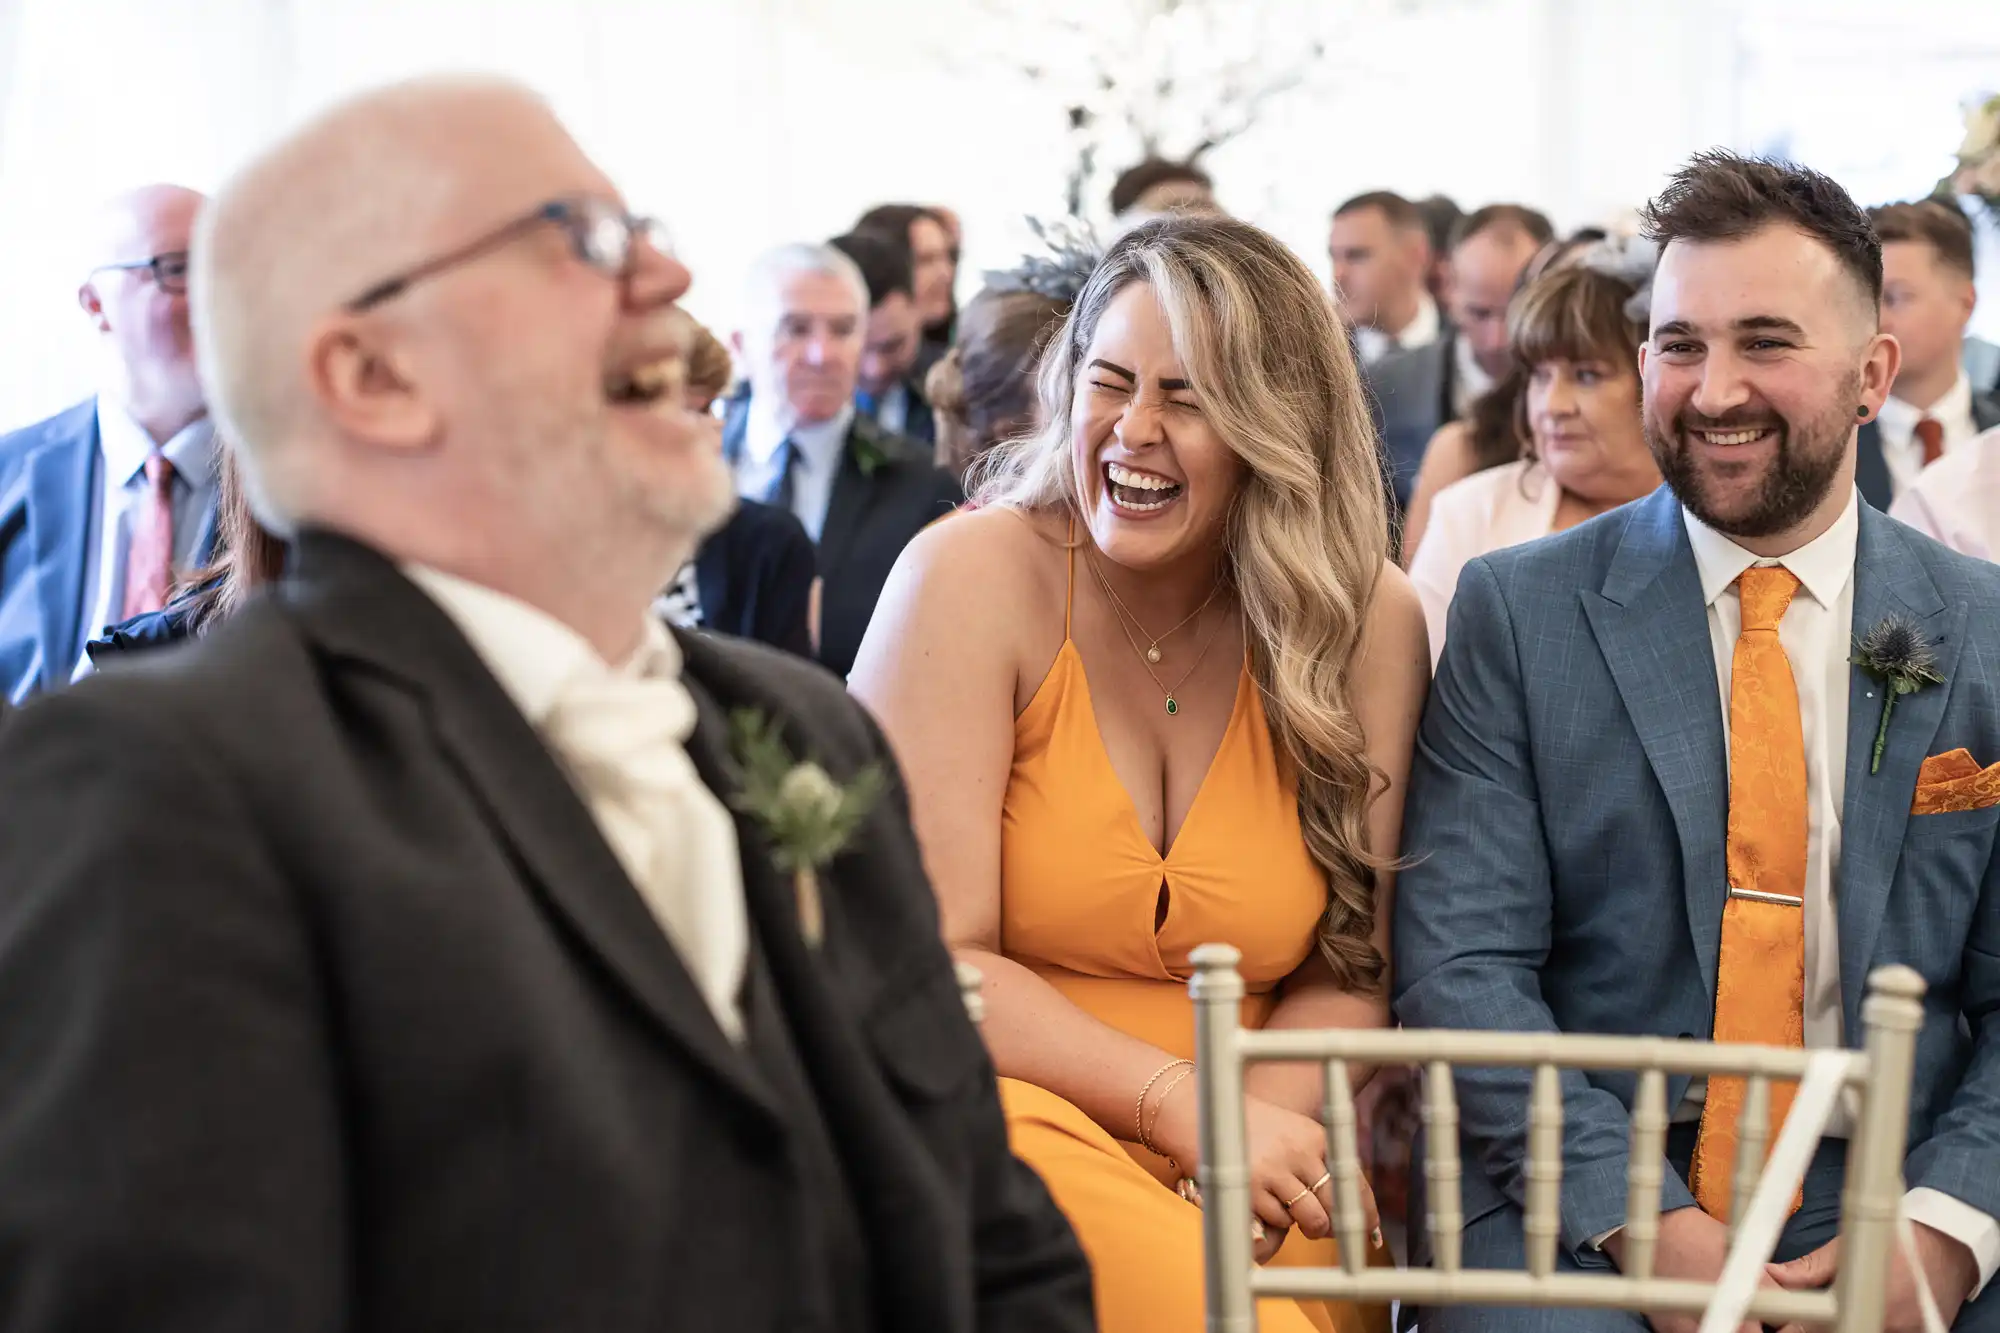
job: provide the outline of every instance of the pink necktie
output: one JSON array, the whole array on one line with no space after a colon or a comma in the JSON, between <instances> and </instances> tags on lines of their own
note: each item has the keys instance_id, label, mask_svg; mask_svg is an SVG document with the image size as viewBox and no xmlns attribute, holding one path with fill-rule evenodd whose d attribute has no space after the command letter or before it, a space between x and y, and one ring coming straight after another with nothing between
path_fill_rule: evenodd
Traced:
<instances>
[{"instance_id":1,"label":"pink necktie","mask_svg":"<svg viewBox=\"0 0 2000 1333\"><path fill-rule=\"evenodd\" d=\"M175 468L162 452L155 448L144 465L148 491L134 511L126 570L121 620L161 609L166 603L173 584L173 531L172 486Z\"/></svg>"}]
</instances>

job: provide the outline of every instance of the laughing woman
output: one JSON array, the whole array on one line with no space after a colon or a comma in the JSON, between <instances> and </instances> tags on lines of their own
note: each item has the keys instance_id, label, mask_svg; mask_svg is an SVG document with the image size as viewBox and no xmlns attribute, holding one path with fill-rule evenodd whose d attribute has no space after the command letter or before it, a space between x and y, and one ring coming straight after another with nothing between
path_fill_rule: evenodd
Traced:
<instances>
[{"instance_id":1,"label":"laughing woman","mask_svg":"<svg viewBox=\"0 0 2000 1333\"><path fill-rule=\"evenodd\" d=\"M1280 1027L1379 1026L1387 1021L1383 964L1404 783L1429 668L1422 611L1407 580L1389 561L1376 451L1353 360L1329 302L1304 264L1264 232L1229 219L1175 218L1140 226L1113 245L1051 345L1040 374L1042 432L990 456L976 510L919 537L891 577L850 683L881 719L907 771L916 821L951 946L985 974L986 1026L1017 1153L1037 1168L1074 1224L1094 1266L1100 1327L1108 1333L1192 1333L1202 1327L1200 1216L1175 1185L1198 1170L1188 952L1224 940L1243 951L1249 1024ZM1260 1255L1281 1264L1334 1261L1317 1067L1261 1066L1250 1075L1248 1123ZM1262 1328L1297 1333L1386 1327L1381 1310L1290 1301L1264 1303Z\"/></svg>"}]
</instances>

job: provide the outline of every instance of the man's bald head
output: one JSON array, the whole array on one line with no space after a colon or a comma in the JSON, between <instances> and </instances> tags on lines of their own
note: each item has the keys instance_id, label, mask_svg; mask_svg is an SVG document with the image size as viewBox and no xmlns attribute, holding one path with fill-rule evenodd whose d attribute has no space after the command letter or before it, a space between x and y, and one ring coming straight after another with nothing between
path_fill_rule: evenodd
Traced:
<instances>
[{"instance_id":1,"label":"man's bald head","mask_svg":"<svg viewBox=\"0 0 2000 1333\"><path fill-rule=\"evenodd\" d=\"M485 78L426 78L365 94L327 111L267 151L227 184L203 218L194 245L194 323L201 360L219 417L263 483L259 495L286 508L283 484L263 466L315 428L305 379L309 342L319 321L376 282L465 239L467 231L539 202L538 183L512 164L541 159L537 145L577 152L543 100L516 84Z\"/></svg>"},{"instance_id":2,"label":"man's bald head","mask_svg":"<svg viewBox=\"0 0 2000 1333\"><path fill-rule=\"evenodd\" d=\"M427 79L368 94L329 111L270 150L223 190L199 227L194 254L195 329L221 423L238 446L258 516L281 533L309 525L345 533L392 557L456 574L539 606L599 643L628 640L652 600L735 499L713 422L686 411L679 395L688 338L674 306L691 278L532 92L491 80Z\"/></svg>"},{"instance_id":3,"label":"man's bald head","mask_svg":"<svg viewBox=\"0 0 2000 1333\"><path fill-rule=\"evenodd\" d=\"M154 184L131 190L105 202L87 225L78 302L98 333L107 355L103 371L103 389L161 444L205 412L189 322L186 286L186 257L204 196L180 185Z\"/></svg>"}]
</instances>

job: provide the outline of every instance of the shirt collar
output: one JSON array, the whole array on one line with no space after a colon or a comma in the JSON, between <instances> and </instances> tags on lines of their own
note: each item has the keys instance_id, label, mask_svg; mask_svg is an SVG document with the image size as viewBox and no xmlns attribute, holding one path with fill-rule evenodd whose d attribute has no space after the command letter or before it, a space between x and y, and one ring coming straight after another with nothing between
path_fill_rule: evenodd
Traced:
<instances>
[{"instance_id":1,"label":"shirt collar","mask_svg":"<svg viewBox=\"0 0 2000 1333\"><path fill-rule=\"evenodd\" d=\"M1408 325L1395 336L1396 345L1405 348L1426 346L1436 340L1440 332L1441 322L1438 308L1433 298L1427 292L1421 294L1417 312Z\"/></svg>"},{"instance_id":2,"label":"shirt collar","mask_svg":"<svg viewBox=\"0 0 2000 1333\"><path fill-rule=\"evenodd\" d=\"M1803 587L1823 608L1832 608L1852 576L1858 541L1858 492L1850 491L1846 507L1827 531L1800 548L1776 559L1763 558L1741 547L1725 535L1711 528L1683 507L1684 522L1701 581L1705 605L1711 605L1747 569L1757 564L1781 565L1797 577Z\"/></svg>"},{"instance_id":3,"label":"shirt collar","mask_svg":"<svg viewBox=\"0 0 2000 1333\"><path fill-rule=\"evenodd\" d=\"M1477 361L1475 352L1468 340L1461 336L1453 339L1453 353L1459 391L1467 402L1482 396L1493 388L1494 380Z\"/></svg>"},{"instance_id":4,"label":"shirt collar","mask_svg":"<svg viewBox=\"0 0 2000 1333\"><path fill-rule=\"evenodd\" d=\"M679 646L656 617L645 616L641 646L627 662L617 668L606 663L580 634L545 612L511 596L427 566L406 563L402 571L452 619L525 717L538 728L568 691L577 686L620 677L678 679L683 664Z\"/></svg>"},{"instance_id":5,"label":"shirt collar","mask_svg":"<svg viewBox=\"0 0 2000 1333\"><path fill-rule=\"evenodd\" d=\"M101 393L95 401L100 450L106 464L106 476L113 485L123 487L141 475L154 446L151 436L119 402ZM213 422L206 414L184 428L160 448L180 476L197 489L207 485L213 472Z\"/></svg>"},{"instance_id":6,"label":"shirt collar","mask_svg":"<svg viewBox=\"0 0 2000 1333\"><path fill-rule=\"evenodd\" d=\"M850 400L831 419L816 424L794 424L787 429L773 414L758 411L758 398L752 397L744 440L745 458L759 465L768 465L788 438L809 467L815 469L835 453L845 439L856 415L856 408Z\"/></svg>"},{"instance_id":7,"label":"shirt collar","mask_svg":"<svg viewBox=\"0 0 2000 1333\"><path fill-rule=\"evenodd\" d=\"M1971 387L1969 379L1962 368L1950 389L1936 402L1927 409L1917 407L1891 395L1885 399L1878 415L1884 433L1896 439L1907 439L1913 436L1918 422L1928 416L1948 425L1971 420Z\"/></svg>"}]
</instances>

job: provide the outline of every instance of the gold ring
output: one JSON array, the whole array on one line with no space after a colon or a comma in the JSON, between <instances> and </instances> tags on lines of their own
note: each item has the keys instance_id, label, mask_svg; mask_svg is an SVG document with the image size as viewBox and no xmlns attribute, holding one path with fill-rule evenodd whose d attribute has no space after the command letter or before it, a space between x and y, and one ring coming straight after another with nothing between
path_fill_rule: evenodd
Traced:
<instances>
[{"instance_id":1,"label":"gold ring","mask_svg":"<svg viewBox=\"0 0 2000 1333\"><path fill-rule=\"evenodd\" d=\"M1330 1172L1323 1174L1309 1189L1315 1193L1320 1187L1327 1185L1330 1181Z\"/></svg>"},{"instance_id":2,"label":"gold ring","mask_svg":"<svg viewBox=\"0 0 2000 1333\"><path fill-rule=\"evenodd\" d=\"M1285 1209L1289 1212L1298 1202L1314 1192L1314 1187L1308 1186L1300 1190L1298 1194L1284 1204Z\"/></svg>"}]
</instances>

